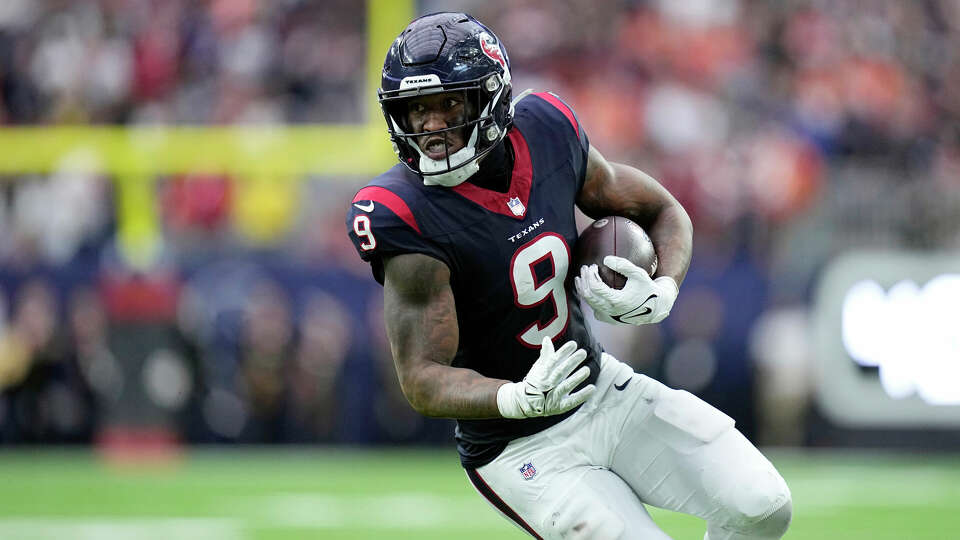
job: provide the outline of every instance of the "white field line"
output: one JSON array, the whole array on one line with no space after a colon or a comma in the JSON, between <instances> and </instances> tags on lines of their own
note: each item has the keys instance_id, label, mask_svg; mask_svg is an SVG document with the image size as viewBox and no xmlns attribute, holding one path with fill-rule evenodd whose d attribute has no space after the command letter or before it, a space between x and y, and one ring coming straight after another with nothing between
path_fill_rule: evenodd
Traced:
<instances>
[{"instance_id":1,"label":"white field line","mask_svg":"<svg viewBox=\"0 0 960 540\"><path fill-rule=\"evenodd\" d=\"M500 528L504 526L503 519L478 496L443 496L425 493L397 493L373 496L351 496L311 493L282 493L255 500L253 507L259 518L266 522L281 526L313 528L333 528L354 527L360 524L366 527L381 529L447 528L469 530Z\"/></svg>"},{"instance_id":2,"label":"white field line","mask_svg":"<svg viewBox=\"0 0 960 540\"><path fill-rule=\"evenodd\" d=\"M191 518L70 518L41 517L37 518L0 518L0 538L22 540L167 540L171 539L234 540L242 540L244 536L238 520L231 519Z\"/></svg>"}]
</instances>

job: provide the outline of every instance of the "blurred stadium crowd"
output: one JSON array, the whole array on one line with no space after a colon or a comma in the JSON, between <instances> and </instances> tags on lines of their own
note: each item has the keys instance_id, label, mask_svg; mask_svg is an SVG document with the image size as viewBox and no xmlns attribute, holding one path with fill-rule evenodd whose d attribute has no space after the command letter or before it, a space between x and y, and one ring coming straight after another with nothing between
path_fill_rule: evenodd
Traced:
<instances>
[{"instance_id":1,"label":"blurred stadium crowd","mask_svg":"<svg viewBox=\"0 0 960 540\"><path fill-rule=\"evenodd\" d=\"M660 179L690 211L697 231L694 261L673 315L661 326L639 329L596 328L610 351L668 384L692 390L734 416L743 431L763 443L825 444L808 422L810 382L806 315L818 273L833 257L852 248L881 247L934 250L960 249L960 4L951 0L638 1L421 1L419 11L464 9L491 26L508 45L517 92L528 87L555 91L575 108L594 145L610 159L633 164ZM347 201L366 177L277 179L250 190L226 176L188 175L157 178L155 200L163 221L165 252L160 264L146 272L129 268L116 253L112 178L64 172L51 175L7 177L0 193L0 442L90 442L118 428L158 430L189 442L398 442L450 440L450 422L421 420L405 403L397 388L383 334L378 290L346 239L342 222ZM0 122L7 125L308 123L363 122L366 110L376 115L375 93L364 85L365 13L355 2L312 0L6 0L0 4Z\"/></svg>"}]
</instances>

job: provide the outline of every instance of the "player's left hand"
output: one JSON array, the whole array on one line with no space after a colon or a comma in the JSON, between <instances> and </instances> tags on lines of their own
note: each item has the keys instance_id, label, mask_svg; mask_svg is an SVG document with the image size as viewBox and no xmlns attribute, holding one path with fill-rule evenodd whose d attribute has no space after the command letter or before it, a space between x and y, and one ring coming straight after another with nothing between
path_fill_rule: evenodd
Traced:
<instances>
[{"instance_id":1,"label":"player's left hand","mask_svg":"<svg viewBox=\"0 0 960 540\"><path fill-rule=\"evenodd\" d=\"M596 319L603 322L639 325L656 323L661 321L668 316L678 295L678 287L676 281L665 275L653 280L644 269L635 265L626 259L615 256L606 256L603 261L604 265L626 277L626 282L623 288L619 290L610 287L601 279L597 265L582 266L580 276L573 279L579 295L593 308Z\"/></svg>"},{"instance_id":2,"label":"player's left hand","mask_svg":"<svg viewBox=\"0 0 960 540\"><path fill-rule=\"evenodd\" d=\"M576 342L570 340L556 351L550 337L544 337L542 343L539 357L522 381L505 383L498 388L497 397L498 408L503 418L518 419L561 414L579 405L588 399L595 390L595 385L590 384L575 392L572 391L590 376L590 367L584 366L576 369L586 358L587 354L585 350L579 349Z\"/></svg>"}]
</instances>

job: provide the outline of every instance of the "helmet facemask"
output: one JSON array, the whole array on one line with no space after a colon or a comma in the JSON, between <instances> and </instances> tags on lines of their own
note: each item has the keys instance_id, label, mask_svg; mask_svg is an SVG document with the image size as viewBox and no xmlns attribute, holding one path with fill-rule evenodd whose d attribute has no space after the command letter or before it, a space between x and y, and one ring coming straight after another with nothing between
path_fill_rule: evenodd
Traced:
<instances>
[{"instance_id":1,"label":"helmet facemask","mask_svg":"<svg viewBox=\"0 0 960 540\"><path fill-rule=\"evenodd\" d=\"M498 73L467 81L444 85L435 77L410 77L422 81L400 86L398 90L379 92L379 101L386 120L395 151L402 163L422 176L426 185L440 185L450 187L460 184L479 170L479 160L492 150L504 137L511 120L509 72L506 72L506 79ZM465 111L462 123L434 131L414 133L408 118L408 101L414 97L449 92L461 93ZM458 132L464 141L464 147L451 154L448 146L443 159L432 159L424 153L417 141L426 134L440 135L446 146L449 132Z\"/></svg>"}]
</instances>

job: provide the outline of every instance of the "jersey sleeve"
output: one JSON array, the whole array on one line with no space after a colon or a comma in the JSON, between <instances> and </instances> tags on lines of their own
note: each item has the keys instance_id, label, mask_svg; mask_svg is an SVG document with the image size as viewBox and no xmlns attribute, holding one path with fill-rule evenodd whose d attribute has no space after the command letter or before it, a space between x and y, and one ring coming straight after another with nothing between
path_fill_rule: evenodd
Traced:
<instances>
[{"instance_id":1,"label":"jersey sleeve","mask_svg":"<svg viewBox=\"0 0 960 540\"><path fill-rule=\"evenodd\" d=\"M346 222L348 235L361 258L370 264L374 277L379 283L383 284L383 258L390 256L407 253L422 253L440 260L450 266L449 256L439 243L426 237L407 202L388 189L376 186L367 186L358 192L351 203Z\"/></svg>"},{"instance_id":2,"label":"jersey sleeve","mask_svg":"<svg viewBox=\"0 0 960 540\"><path fill-rule=\"evenodd\" d=\"M585 179L587 159L590 145L588 137L585 130L579 121L573 109L557 95L552 92L539 92L531 94L545 103L542 108L545 114L557 125L556 132L566 137L569 146L574 156L575 164L579 172L577 190L579 191Z\"/></svg>"}]
</instances>

